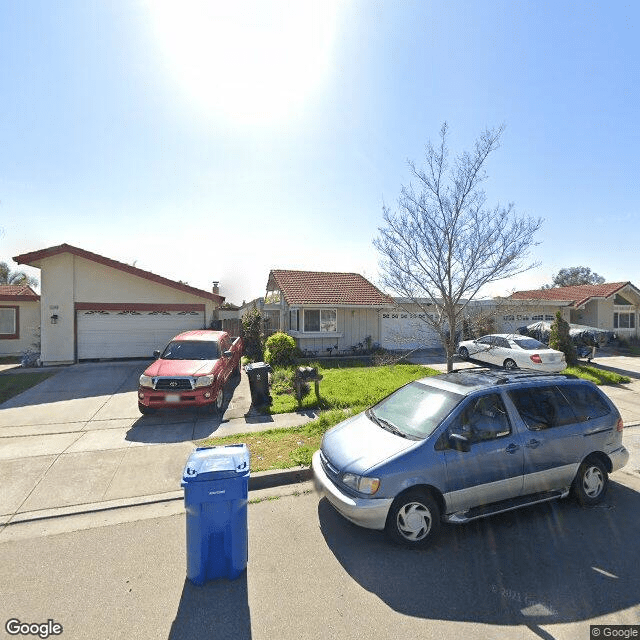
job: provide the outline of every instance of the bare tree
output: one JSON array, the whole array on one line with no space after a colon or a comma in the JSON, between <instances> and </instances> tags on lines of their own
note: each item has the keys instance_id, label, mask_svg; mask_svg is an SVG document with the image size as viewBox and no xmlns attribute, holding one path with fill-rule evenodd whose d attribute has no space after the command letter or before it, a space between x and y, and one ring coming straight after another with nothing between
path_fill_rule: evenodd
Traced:
<instances>
[{"instance_id":1,"label":"bare tree","mask_svg":"<svg viewBox=\"0 0 640 640\"><path fill-rule=\"evenodd\" d=\"M438 333L447 354L447 370L452 371L457 338L466 306L485 285L526 271L538 265L525 263L529 250L534 244L534 235L543 223L541 219L515 215L513 205L486 207L486 194L479 186L487 178L484 166L489 155L498 148L504 126L484 131L476 141L473 152L463 152L450 164L447 143L448 126L445 122L441 128L437 146L427 143L424 169L409 161L409 168L418 185L402 186L396 211L383 207L384 223L373 243L380 253L381 283L387 290L406 299L421 310L420 317Z\"/></svg>"}]
</instances>

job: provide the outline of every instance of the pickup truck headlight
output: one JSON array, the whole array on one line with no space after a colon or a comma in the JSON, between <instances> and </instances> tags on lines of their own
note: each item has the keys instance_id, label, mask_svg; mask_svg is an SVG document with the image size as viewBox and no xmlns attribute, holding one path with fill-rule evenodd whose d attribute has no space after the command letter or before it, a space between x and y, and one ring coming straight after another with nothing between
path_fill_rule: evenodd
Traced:
<instances>
[{"instance_id":1,"label":"pickup truck headlight","mask_svg":"<svg viewBox=\"0 0 640 640\"><path fill-rule=\"evenodd\" d=\"M342 480L345 485L361 493L371 495L375 494L378 490L380 485L380 480L376 478L361 476L350 473L346 473L342 475Z\"/></svg>"},{"instance_id":2,"label":"pickup truck headlight","mask_svg":"<svg viewBox=\"0 0 640 640\"><path fill-rule=\"evenodd\" d=\"M214 380L214 375L204 375L195 378L195 388L207 387L212 385Z\"/></svg>"},{"instance_id":3,"label":"pickup truck headlight","mask_svg":"<svg viewBox=\"0 0 640 640\"><path fill-rule=\"evenodd\" d=\"M144 375L140 375L139 381L139 385L143 387L146 387L153 388L153 381L152 377Z\"/></svg>"}]
</instances>

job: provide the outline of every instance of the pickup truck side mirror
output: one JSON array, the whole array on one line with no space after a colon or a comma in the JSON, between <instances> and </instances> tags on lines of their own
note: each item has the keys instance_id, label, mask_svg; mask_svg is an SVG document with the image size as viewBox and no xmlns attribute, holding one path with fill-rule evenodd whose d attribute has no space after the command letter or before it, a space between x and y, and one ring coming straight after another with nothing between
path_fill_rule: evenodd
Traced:
<instances>
[{"instance_id":1,"label":"pickup truck side mirror","mask_svg":"<svg viewBox=\"0 0 640 640\"><path fill-rule=\"evenodd\" d=\"M155 350L154 349L153 354L154 359L158 359L160 356L160 350Z\"/></svg>"},{"instance_id":2,"label":"pickup truck side mirror","mask_svg":"<svg viewBox=\"0 0 640 640\"><path fill-rule=\"evenodd\" d=\"M223 352L224 357L228 358L232 356L233 354L232 350L227 350Z\"/></svg>"},{"instance_id":3,"label":"pickup truck side mirror","mask_svg":"<svg viewBox=\"0 0 640 640\"><path fill-rule=\"evenodd\" d=\"M464 436L460 434L456 433L451 433L448 438L448 442L451 449L458 450L456 451L466 452L470 451L470 443L468 439Z\"/></svg>"}]
</instances>

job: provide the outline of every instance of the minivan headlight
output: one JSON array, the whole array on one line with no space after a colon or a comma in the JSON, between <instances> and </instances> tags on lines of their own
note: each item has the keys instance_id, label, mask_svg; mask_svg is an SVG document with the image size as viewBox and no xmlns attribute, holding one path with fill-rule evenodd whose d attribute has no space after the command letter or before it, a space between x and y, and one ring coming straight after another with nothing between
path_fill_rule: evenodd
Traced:
<instances>
[{"instance_id":1,"label":"minivan headlight","mask_svg":"<svg viewBox=\"0 0 640 640\"><path fill-rule=\"evenodd\" d=\"M195 378L195 388L210 386L213 384L214 376L212 375L204 375Z\"/></svg>"},{"instance_id":2,"label":"minivan headlight","mask_svg":"<svg viewBox=\"0 0 640 640\"><path fill-rule=\"evenodd\" d=\"M153 388L153 381L152 377L142 374L139 379L139 386Z\"/></svg>"},{"instance_id":3,"label":"minivan headlight","mask_svg":"<svg viewBox=\"0 0 640 640\"><path fill-rule=\"evenodd\" d=\"M380 484L380 480L377 478L362 476L350 473L345 473L342 477L342 482L347 486L363 494L372 495L378 491Z\"/></svg>"}]
</instances>

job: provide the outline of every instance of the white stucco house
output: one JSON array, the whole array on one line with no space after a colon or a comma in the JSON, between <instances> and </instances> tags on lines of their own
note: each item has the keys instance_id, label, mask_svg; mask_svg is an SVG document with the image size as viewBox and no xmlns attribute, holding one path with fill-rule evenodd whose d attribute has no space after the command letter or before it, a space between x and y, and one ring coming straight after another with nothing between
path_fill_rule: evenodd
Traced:
<instances>
[{"instance_id":1,"label":"white stucco house","mask_svg":"<svg viewBox=\"0 0 640 640\"><path fill-rule=\"evenodd\" d=\"M190 286L68 244L63 244L13 257L15 262L41 269L41 292L39 306L39 320L41 336L41 360L44 365L73 363L81 360L140 357L151 357L154 350L162 348L175 334L185 330L207 328L216 317L216 311L225 300L215 288L210 292Z\"/></svg>"},{"instance_id":2,"label":"white stucco house","mask_svg":"<svg viewBox=\"0 0 640 640\"><path fill-rule=\"evenodd\" d=\"M27 350L37 351L39 342L40 316L40 298L34 290L28 285L0 285L0 356L19 356Z\"/></svg>"}]
</instances>

